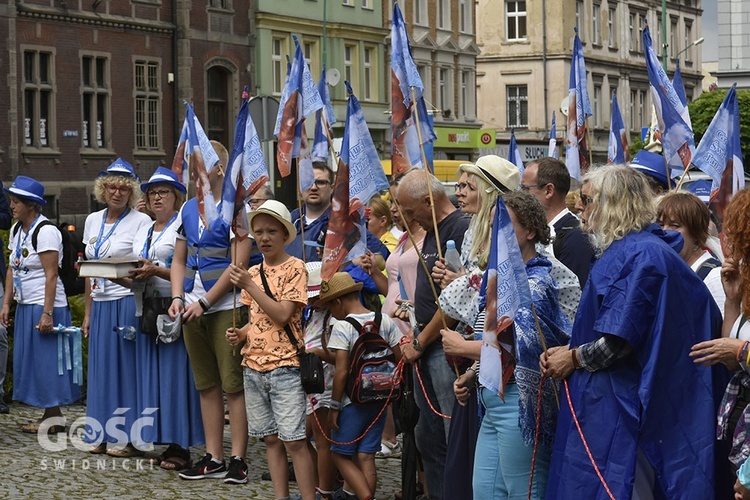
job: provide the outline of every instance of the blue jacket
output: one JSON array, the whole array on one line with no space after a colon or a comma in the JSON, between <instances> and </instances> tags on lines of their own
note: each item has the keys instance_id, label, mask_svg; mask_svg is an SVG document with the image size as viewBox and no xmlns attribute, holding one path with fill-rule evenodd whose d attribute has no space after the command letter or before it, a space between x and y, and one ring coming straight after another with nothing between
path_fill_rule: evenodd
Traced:
<instances>
[{"instance_id":1,"label":"blue jacket","mask_svg":"<svg viewBox=\"0 0 750 500\"><path fill-rule=\"evenodd\" d=\"M210 290L226 269L231 263L231 251L230 226L220 217L213 223L209 230L204 230L202 235L199 235L199 218L196 197L186 203L182 211L182 231L187 239L187 259L184 282L184 291L190 293L193 289L196 270L200 272L201 280L206 291Z\"/></svg>"}]
</instances>

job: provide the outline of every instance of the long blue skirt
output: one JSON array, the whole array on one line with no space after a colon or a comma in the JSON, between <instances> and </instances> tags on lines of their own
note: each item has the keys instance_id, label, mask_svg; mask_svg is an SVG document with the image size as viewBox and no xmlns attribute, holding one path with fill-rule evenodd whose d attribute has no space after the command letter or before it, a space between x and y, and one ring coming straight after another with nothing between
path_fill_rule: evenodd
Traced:
<instances>
[{"instance_id":1,"label":"long blue skirt","mask_svg":"<svg viewBox=\"0 0 750 500\"><path fill-rule=\"evenodd\" d=\"M13 399L37 407L46 408L70 404L81 398L80 387L73 383L73 370L67 370L65 355L64 344L68 344L68 352L73 354L73 345L72 336L63 335L63 349L58 348L58 334L41 334L35 328L43 314L43 305L19 305L16 309L14 324L13 385ZM53 309L53 324L71 325L70 309L66 306ZM62 356L62 363L59 363L58 356ZM62 364L62 374L58 373Z\"/></svg>"},{"instance_id":2,"label":"long blue skirt","mask_svg":"<svg viewBox=\"0 0 750 500\"><path fill-rule=\"evenodd\" d=\"M136 346L137 353L139 413L153 417L153 421L141 429L142 441L159 444L175 443L184 448L205 443L200 406L199 394L194 385L193 376L184 342L182 338L170 344L156 343L153 335L140 334Z\"/></svg>"},{"instance_id":3,"label":"long blue skirt","mask_svg":"<svg viewBox=\"0 0 750 500\"><path fill-rule=\"evenodd\" d=\"M89 342L87 413L87 424L85 440L89 442L103 442L122 443L131 442L131 436L138 441L138 432L131 432L134 422L142 416L138 410L136 344L148 340L138 330L138 323L135 316L135 305L133 295L112 301L94 301L92 306ZM114 329L118 327L135 327L135 340L124 340Z\"/></svg>"}]
</instances>

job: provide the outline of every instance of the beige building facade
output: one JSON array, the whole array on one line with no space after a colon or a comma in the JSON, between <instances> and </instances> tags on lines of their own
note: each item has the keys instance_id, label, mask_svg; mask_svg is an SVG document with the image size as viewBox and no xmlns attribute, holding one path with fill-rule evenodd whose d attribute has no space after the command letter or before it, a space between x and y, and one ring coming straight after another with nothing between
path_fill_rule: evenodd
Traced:
<instances>
[{"instance_id":1,"label":"beige building facade","mask_svg":"<svg viewBox=\"0 0 750 500\"><path fill-rule=\"evenodd\" d=\"M575 27L578 26L587 67L587 83L593 114L588 120L594 162L606 161L612 97L616 91L623 119L634 141L651 122L651 100L642 42L642 27L648 22L657 52L660 56L667 50L668 74L672 76L679 56L687 98L691 100L701 93L701 51L691 43L701 36L701 0L667 1L667 47L662 47L661 0L539 0L532 2L504 0L479 0L477 4L477 42L482 53L477 58L478 118L485 126L496 130L496 153L506 156L511 129L514 129L522 156L527 160L546 155L552 112L556 112L558 151L564 157L565 117Z\"/></svg>"}]
</instances>

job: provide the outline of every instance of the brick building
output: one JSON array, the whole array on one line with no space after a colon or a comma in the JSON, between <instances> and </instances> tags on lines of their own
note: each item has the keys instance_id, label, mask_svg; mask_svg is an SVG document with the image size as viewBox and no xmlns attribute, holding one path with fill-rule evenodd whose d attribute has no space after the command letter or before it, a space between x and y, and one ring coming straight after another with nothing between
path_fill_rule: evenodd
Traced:
<instances>
[{"instance_id":1,"label":"brick building","mask_svg":"<svg viewBox=\"0 0 750 500\"><path fill-rule=\"evenodd\" d=\"M8 34L0 39L0 48L8 57L0 58L0 72L7 75L6 85L0 85L0 102L7 111L6 127L0 127L0 178L6 186L19 174L32 176L45 184L48 201L44 214L53 219L82 222L83 217L95 208L91 195L94 177L114 159L121 156L133 164L141 177L147 177L160 165L170 164L184 115L183 99L194 102L196 112L211 138L231 146L236 110L242 86L253 85L254 47L254 26L250 0L0 0L0 31Z\"/></svg>"}]
</instances>

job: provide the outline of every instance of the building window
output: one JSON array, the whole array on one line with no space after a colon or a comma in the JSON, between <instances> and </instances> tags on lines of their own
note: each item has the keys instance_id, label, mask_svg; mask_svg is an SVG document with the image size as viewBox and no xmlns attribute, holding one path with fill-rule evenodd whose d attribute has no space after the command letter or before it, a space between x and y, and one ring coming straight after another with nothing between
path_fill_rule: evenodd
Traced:
<instances>
[{"instance_id":1,"label":"building window","mask_svg":"<svg viewBox=\"0 0 750 500\"><path fill-rule=\"evenodd\" d=\"M528 92L526 84L516 86L506 86L507 106L507 127L521 128L528 127Z\"/></svg>"},{"instance_id":2,"label":"building window","mask_svg":"<svg viewBox=\"0 0 750 500\"><path fill-rule=\"evenodd\" d=\"M228 10L231 8L230 1L231 0L210 0L209 3L210 7L220 9Z\"/></svg>"},{"instance_id":3,"label":"building window","mask_svg":"<svg viewBox=\"0 0 750 500\"><path fill-rule=\"evenodd\" d=\"M286 64L284 58L284 40L280 38L273 38L272 43L272 55L273 91L273 95L281 95L285 83L286 75Z\"/></svg>"},{"instance_id":4,"label":"building window","mask_svg":"<svg viewBox=\"0 0 750 500\"><path fill-rule=\"evenodd\" d=\"M608 21L609 47L614 49L617 45L616 18L616 8L610 8L609 10Z\"/></svg>"},{"instance_id":5,"label":"building window","mask_svg":"<svg viewBox=\"0 0 750 500\"><path fill-rule=\"evenodd\" d=\"M669 50L669 54L671 58L675 58L678 50L677 43L677 28L678 24L676 18L670 18L670 33Z\"/></svg>"},{"instance_id":6,"label":"building window","mask_svg":"<svg viewBox=\"0 0 750 500\"><path fill-rule=\"evenodd\" d=\"M471 0L459 0L459 28L460 32L465 33L473 33L472 21Z\"/></svg>"},{"instance_id":7,"label":"building window","mask_svg":"<svg viewBox=\"0 0 750 500\"><path fill-rule=\"evenodd\" d=\"M664 53L664 47L662 37L662 23L660 14L657 18L657 29L656 31L657 35L654 41L654 48L657 55L660 59Z\"/></svg>"},{"instance_id":8,"label":"building window","mask_svg":"<svg viewBox=\"0 0 750 500\"><path fill-rule=\"evenodd\" d=\"M207 126L206 133L210 139L219 141L222 145L227 145L231 144L230 140L229 117L229 87L231 78L231 74L224 68L219 66L215 66L208 69L207 76L207 103L208 107Z\"/></svg>"},{"instance_id":9,"label":"building window","mask_svg":"<svg viewBox=\"0 0 750 500\"><path fill-rule=\"evenodd\" d=\"M354 0L343 0L342 4L345 6L355 7L354 6Z\"/></svg>"},{"instance_id":10,"label":"building window","mask_svg":"<svg viewBox=\"0 0 750 500\"><path fill-rule=\"evenodd\" d=\"M638 31L637 46L637 50L639 53L643 53L642 41L643 37L642 38L644 28L647 22L646 15L642 13L639 13L638 18Z\"/></svg>"},{"instance_id":11,"label":"building window","mask_svg":"<svg viewBox=\"0 0 750 500\"><path fill-rule=\"evenodd\" d=\"M444 68L440 68L438 71L438 88L439 106L442 111L444 116L450 116L450 111L447 106L447 78L448 70Z\"/></svg>"},{"instance_id":12,"label":"building window","mask_svg":"<svg viewBox=\"0 0 750 500\"><path fill-rule=\"evenodd\" d=\"M450 16L451 0L438 0L437 5L438 27L445 29L451 29L451 20Z\"/></svg>"},{"instance_id":13,"label":"building window","mask_svg":"<svg viewBox=\"0 0 750 500\"><path fill-rule=\"evenodd\" d=\"M508 0L506 3L506 32L508 40L525 40L527 35L526 24L526 2L522 1L514 1Z\"/></svg>"},{"instance_id":14,"label":"building window","mask_svg":"<svg viewBox=\"0 0 750 500\"><path fill-rule=\"evenodd\" d=\"M374 72L376 67L375 63L375 49L371 47L365 47L364 52L363 77L364 89L363 96L365 101L369 101L376 100L376 93L373 89L377 88L377 83Z\"/></svg>"},{"instance_id":15,"label":"building window","mask_svg":"<svg viewBox=\"0 0 750 500\"><path fill-rule=\"evenodd\" d=\"M53 116L54 110L54 77L53 56L52 52L35 50L24 50L24 130L25 146L37 148L48 148L53 146L51 139L55 137Z\"/></svg>"},{"instance_id":16,"label":"building window","mask_svg":"<svg viewBox=\"0 0 750 500\"><path fill-rule=\"evenodd\" d=\"M629 15L629 21L628 25L629 35L629 47L628 47L631 52L637 52L638 37L637 16L635 13L631 12Z\"/></svg>"},{"instance_id":17,"label":"building window","mask_svg":"<svg viewBox=\"0 0 750 500\"><path fill-rule=\"evenodd\" d=\"M317 42L313 41L313 42L303 42L303 53L305 61L313 75L317 76L319 72Z\"/></svg>"},{"instance_id":18,"label":"building window","mask_svg":"<svg viewBox=\"0 0 750 500\"><path fill-rule=\"evenodd\" d=\"M460 96L461 112L462 116L466 119L473 119L475 115L474 100L474 89L472 72L468 70L464 70L460 72L461 78Z\"/></svg>"},{"instance_id":19,"label":"building window","mask_svg":"<svg viewBox=\"0 0 750 500\"><path fill-rule=\"evenodd\" d=\"M593 108L594 128L602 128L602 89L601 85L594 85L593 101Z\"/></svg>"},{"instance_id":20,"label":"building window","mask_svg":"<svg viewBox=\"0 0 750 500\"><path fill-rule=\"evenodd\" d=\"M344 72L345 80L350 82L351 87L355 93L359 94L358 69L358 62L357 53L358 49L357 45L352 45L346 44L344 50Z\"/></svg>"},{"instance_id":21,"label":"building window","mask_svg":"<svg viewBox=\"0 0 750 500\"><path fill-rule=\"evenodd\" d=\"M600 21L601 7L597 4L593 4L592 23L592 44L601 44L600 29Z\"/></svg>"},{"instance_id":22,"label":"building window","mask_svg":"<svg viewBox=\"0 0 750 500\"><path fill-rule=\"evenodd\" d=\"M136 149L151 151L160 149L160 103L161 105L159 78L159 62L149 61L136 60L135 65L135 121Z\"/></svg>"},{"instance_id":23,"label":"building window","mask_svg":"<svg viewBox=\"0 0 750 500\"><path fill-rule=\"evenodd\" d=\"M428 13L427 0L415 0L413 6L414 4L414 20L415 24L420 25L428 25Z\"/></svg>"},{"instance_id":24,"label":"building window","mask_svg":"<svg viewBox=\"0 0 750 500\"><path fill-rule=\"evenodd\" d=\"M424 97L427 102L431 101L432 97L432 79L431 74L430 67L423 64L418 64L417 69L424 86Z\"/></svg>"},{"instance_id":25,"label":"building window","mask_svg":"<svg viewBox=\"0 0 750 500\"><path fill-rule=\"evenodd\" d=\"M639 129L641 129L647 125L646 120L647 120L646 111L646 91L638 91L638 121L640 125Z\"/></svg>"},{"instance_id":26,"label":"building window","mask_svg":"<svg viewBox=\"0 0 750 500\"><path fill-rule=\"evenodd\" d=\"M584 32L583 34L584 26L584 7L583 0L576 0L576 26L578 29L578 35L582 42L584 42Z\"/></svg>"},{"instance_id":27,"label":"building window","mask_svg":"<svg viewBox=\"0 0 750 500\"><path fill-rule=\"evenodd\" d=\"M692 26L692 22L688 22L686 19L685 24L685 34L684 47L688 48L685 52L684 59L687 63L692 60L692 55L693 49L691 45L693 42Z\"/></svg>"},{"instance_id":28,"label":"building window","mask_svg":"<svg viewBox=\"0 0 750 500\"><path fill-rule=\"evenodd\" d=\"M362 8L371 10L372 8L372 0L362 0Z\"/></svg>"},{"instance_id":29,"label":"building window","mask_svg":"<svg viewBox=\"0 0 750 500\"><path fill-rule=\"evenodd\" d=\"M109 144L110 104L110 98L111 92L109 74L109 58L104 56L84 55L82 59L82 103L83 107L82 140L83 147L93 149L107 148Z\"/></svg>"}]
</instances>

